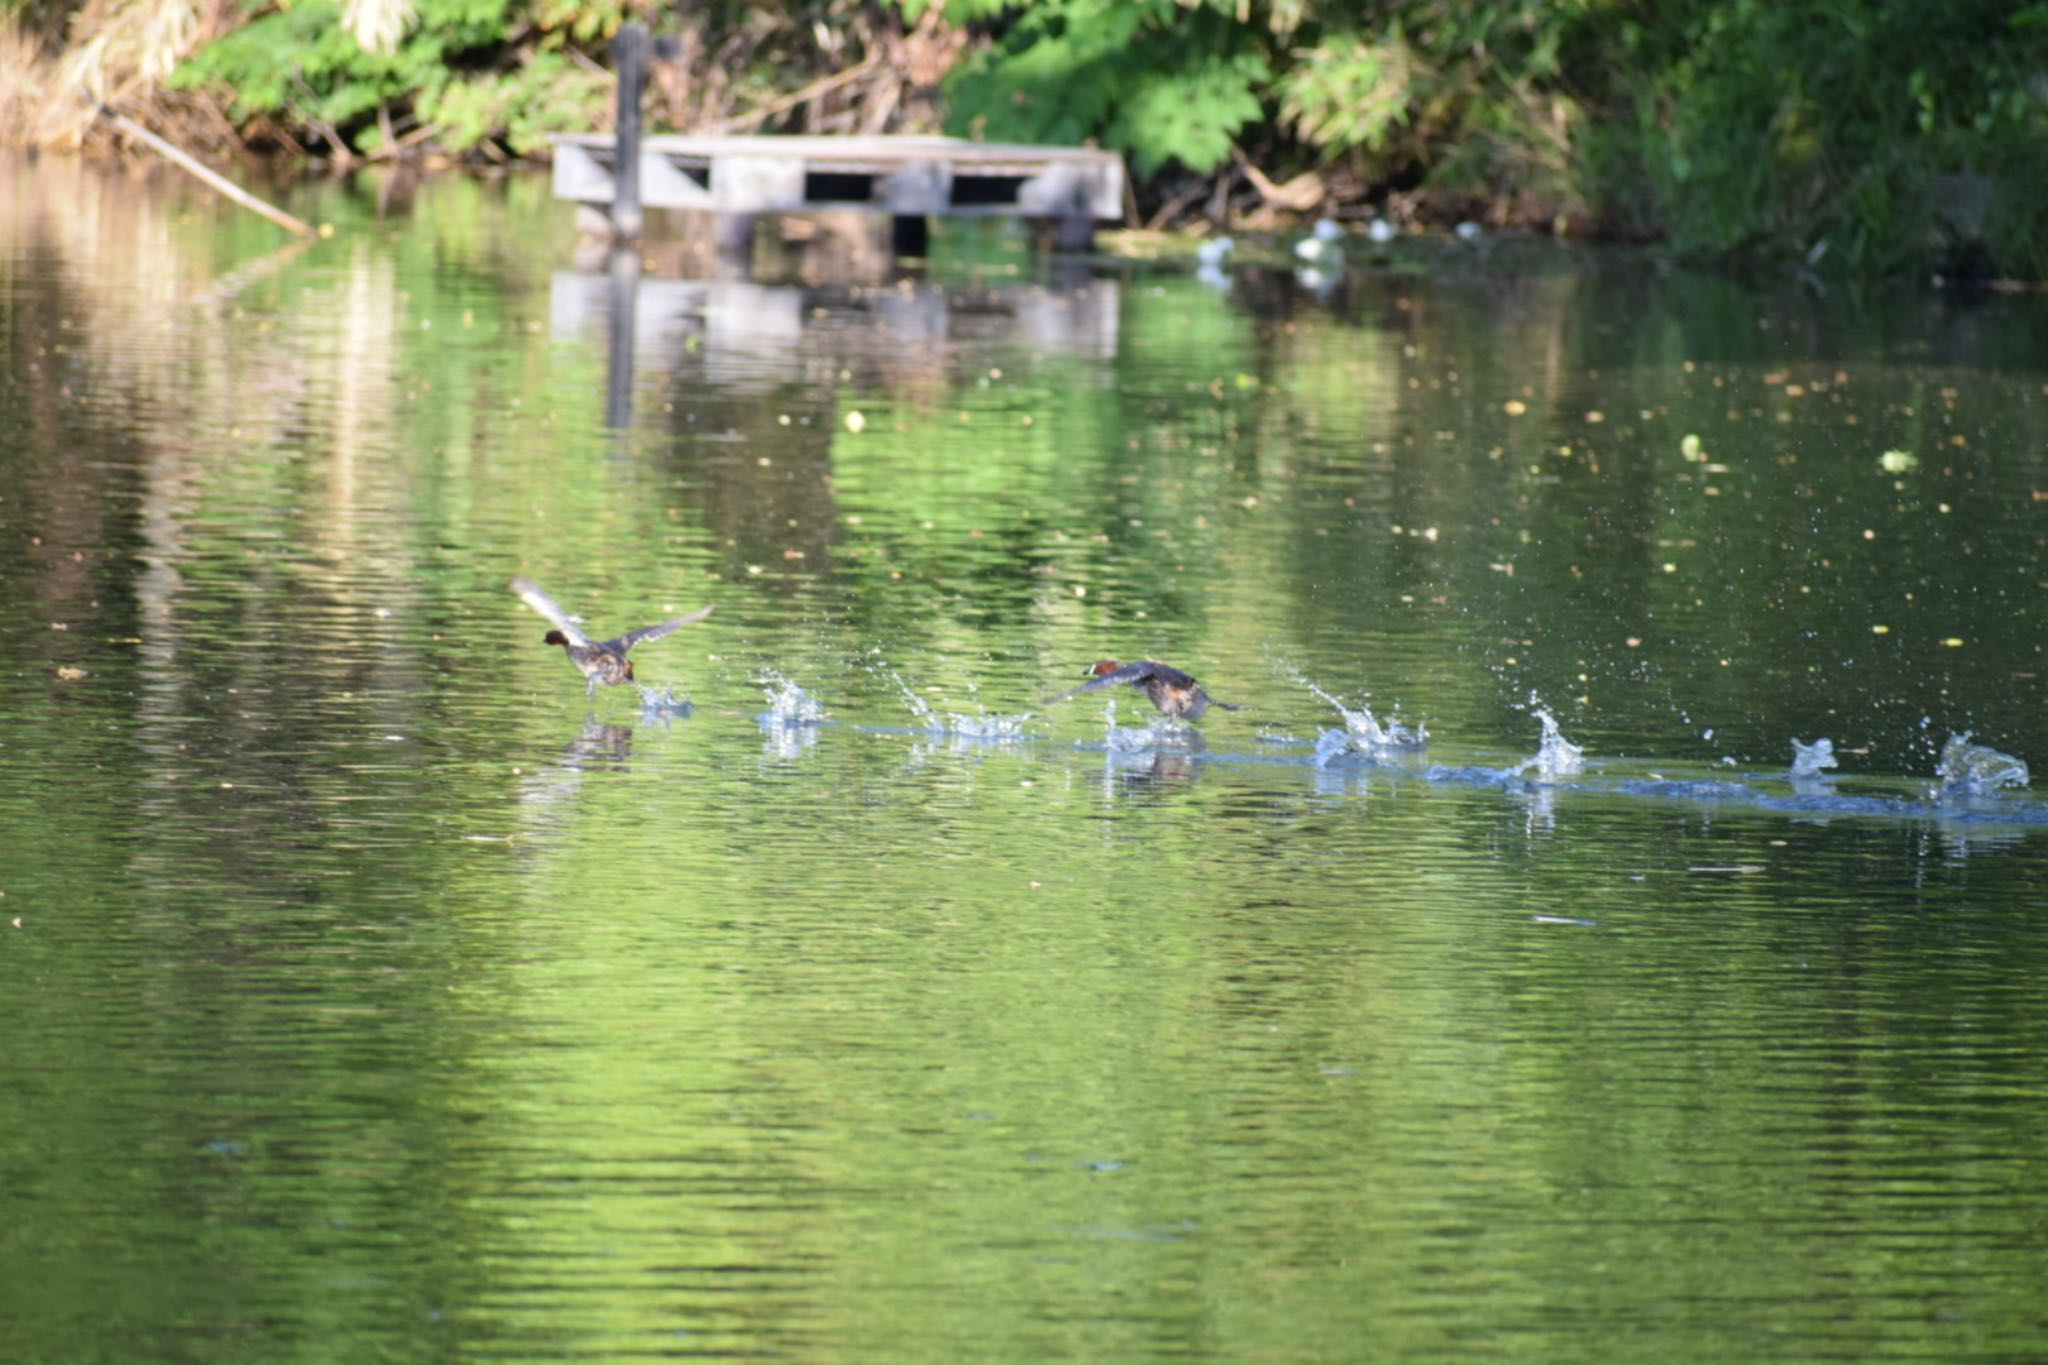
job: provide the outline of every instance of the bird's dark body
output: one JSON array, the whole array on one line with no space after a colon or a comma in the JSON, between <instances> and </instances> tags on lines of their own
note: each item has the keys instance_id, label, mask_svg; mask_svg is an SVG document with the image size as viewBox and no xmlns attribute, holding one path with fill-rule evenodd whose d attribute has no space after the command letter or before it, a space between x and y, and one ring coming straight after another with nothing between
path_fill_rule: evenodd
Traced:
<instances>
[{"instance_id":1,"label":"bird's dark body","mask_svg":"<svg viewBox=\"0 0 2048 1365\"><path fill-rule=\"evenodd\" d=\"M598 685L618 685L634 678L633 667L627 653L634 642L625 636L615 640L579 645L571 641L560 630L550 630L544 638L544 643L562 646L571 661L587 679L591 687Z\"/></svg>"},{"instance_id":2,"label":"bird's dark body","mask_svg":"<svg viewBox=\"0 0 2048 1365\"><path fill-rule=\"evenodd\" d=\"M1157 661L1140 661L1124 665L1112 660L1103 660L1092 666L1090 682L1045 700L1046 705L1111 686L1128 685L1140 688L1159 711L1168 716L1197 720L1211 705L1232 711L1240 710L1239 706L1210 697L1191 674Z\"/></svg>"}]
</instances>

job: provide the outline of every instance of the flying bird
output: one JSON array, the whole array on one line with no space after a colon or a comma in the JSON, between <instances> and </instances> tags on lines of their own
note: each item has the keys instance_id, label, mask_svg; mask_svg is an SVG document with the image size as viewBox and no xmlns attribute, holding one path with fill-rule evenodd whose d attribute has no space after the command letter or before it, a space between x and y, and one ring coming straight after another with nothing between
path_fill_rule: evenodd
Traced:
<instances>
[{"instance_id":1,"label":"flying bird","mask_svg":"<svg viewBox=\"0 0 2048 1365\"><path fill-rule=\"evenodd\" d=\"M1203 690L1193 676L1163 663L1148 661L1121 664L1114 660L1101 660L1092 666L1090 680L1077 687L1045 699L1040 705L1048 705L1107 687L1127 684L1141 689L1158 710L1169 716L1198 719L1211 704L1230 711L1240 711L1240 706L1214 699Z\"/></svg>"},{"instance_id":2,"label":"flying bird","mask_svg":"<svg viewBox=\"0 0 2048 1365\"><path fill-rule=\"evenodd\" d=\"M634 679L634 671L628 653L638 643L663 637L681 627L709 616L714 609L712 605L666 622L625 632L615 639L594 642L543 588L523 576L514 576L509 586L525 603L555 626L543 637L546 644L563 646L569 659L586 678L588 696L594 698L597 685L617 685Z\"/></svg>"}]
</instances>

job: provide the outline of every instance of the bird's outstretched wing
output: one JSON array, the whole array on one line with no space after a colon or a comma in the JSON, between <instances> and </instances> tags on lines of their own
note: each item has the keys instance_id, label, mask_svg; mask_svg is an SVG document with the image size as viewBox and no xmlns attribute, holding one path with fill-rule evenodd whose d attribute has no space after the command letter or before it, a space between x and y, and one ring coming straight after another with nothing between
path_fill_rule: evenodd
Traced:
<instances>
[{"instance_id":1,"label":"bird's outstretched wing","mask_svg":"<svg viewBox=\"0 0 2048 1365\"><path fill-rule=\"evenodd\" d=\"M1078 686L1042 700L1040 706L1052 705L1079 695L1099 690L1103 688L1141 681L1152 676L1158 667L1150 662L1138 662L1125 665L1111 672L1097 676Z\"/></svg>"},{"instance_id":2,"label":"bird's outstretched wing","mask_svg":"<svg viewBox=\"0 0 2048 1365\"><path fill-rule=\"evenodd\" d=\"M686 625L703 619L711 615L715 608L715 604L677 618L654 625L626 632L619 640L623 648L628 649L643 641L658 639Z\"/></svg>"},{"instance_id":3,"label":"bird's outstretched wing","mask_svg":"<svg viewBox=\"0 0 2048 1365\"><path fill-rule=\"evenodd\" d=\"M581 647L588 647L592 642L582 629L575 618L570 617L548 593L531 580L522 576L515 576L510 583L512 590L531 608L555 625L572 644Z\"/></svg>"}]
</instances>

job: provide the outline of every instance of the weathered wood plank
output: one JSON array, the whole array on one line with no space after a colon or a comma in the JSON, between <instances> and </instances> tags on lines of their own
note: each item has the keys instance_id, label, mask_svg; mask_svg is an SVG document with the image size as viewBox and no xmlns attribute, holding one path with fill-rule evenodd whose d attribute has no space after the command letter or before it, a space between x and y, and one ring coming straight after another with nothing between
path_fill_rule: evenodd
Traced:
<instances>
[{"instance_id":1,"label":"weathered wood plank","mask_svg":"<svg viewBox=\"0 0 2048 1365\"><path fill-rule=\"evenodd\" d=\"M1098 149L981 143L944 137L708 136L662 134L641 139L641 197L648 206L746 213L852 208L898 215L1022 216L1061 219L1076 233L1093 220L1116 220L1123 211L1124 171L1120 155ZM556 135L555 196L591 204L611 203L614 145L609 134Z\"/></svg>"},{"instance_id":2,"label":"weathered wood plank","mask_svg":"<svg viewBox=\"0 0 2048 1365\"><path fill-rule=\"evenodd\" d=\"M638 233L640 207L695 209L719 215L715 236L723 255L738 256L749 250L756 215L847 209L893 215L896 247L905 254L924 254L926 219L933 216L1020 217L1053 221L1058 250L1081 251L1091 247L1096 220L1116 220L1123 212L1124 172L1121 156L1098 149L989 144L942 137L700 136L667 134L639 139L637 201L619 202L617 143L609 134L556 135L555 196L591 206L610 205L615 233L629 239ZM621 212L630 219L630 231L619 227Z\"/></svg>"},{"instance_id":3,"label":"weathered wood plank","mask_svg":"<svg viewBox=\"0 0 2048 1365\"><path fill-rule=\"evenodd\" d=\"M682 134L648 134L641 139L641 146L674 156L705 157L731 155L791 157L824 161L893 164L917 160L947 160L957 164L1040 165L1055 162L1122 164L1118 153L1092 148L993 143L935 136L851 135L845 136L803 135L711 136ZM550 140L556 144L608 149L614 143L611 134L555 134Z\"/></svg>"}]
</instances>

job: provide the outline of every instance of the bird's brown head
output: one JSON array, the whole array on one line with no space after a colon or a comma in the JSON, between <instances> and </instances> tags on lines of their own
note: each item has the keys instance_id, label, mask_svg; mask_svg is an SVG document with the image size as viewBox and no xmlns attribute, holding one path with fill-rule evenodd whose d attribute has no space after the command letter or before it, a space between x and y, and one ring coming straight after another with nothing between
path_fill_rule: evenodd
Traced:
<instances>
[{"instance_id":1,"label":"bird's brown head","mask_svg":"<svg viewBox=\"0 0 2048 1365\"><path fill-rule=\"evenodd\" d=\"M1122 665L1117 661L1110 659L1103 659L1094 664L1089 672L1089 676L1094 677L1104 676L1117 671Z\"/></svg>"},{"instance_id":2,"label":"bird's brown head","mask_svg":"<svg viewBox=\"0 0 2048 1365\"><path fill-rule=\"evenodd\" d=\"M566 646L569 642L561 630L550 630L544 637L544 643L548 645L561 645Z\"/></svg>"},{"instance_id":3,"label":"bird's brown head","mask_svg":"<svg viewBox=\"0 0 2048 1365\"><path fill-rule=\"evenodd\" d=\"M625 666L624 677L626 681L633 681L635 677L634 668L632 661L628 659Z\"/></svg>"}]
</instances>

